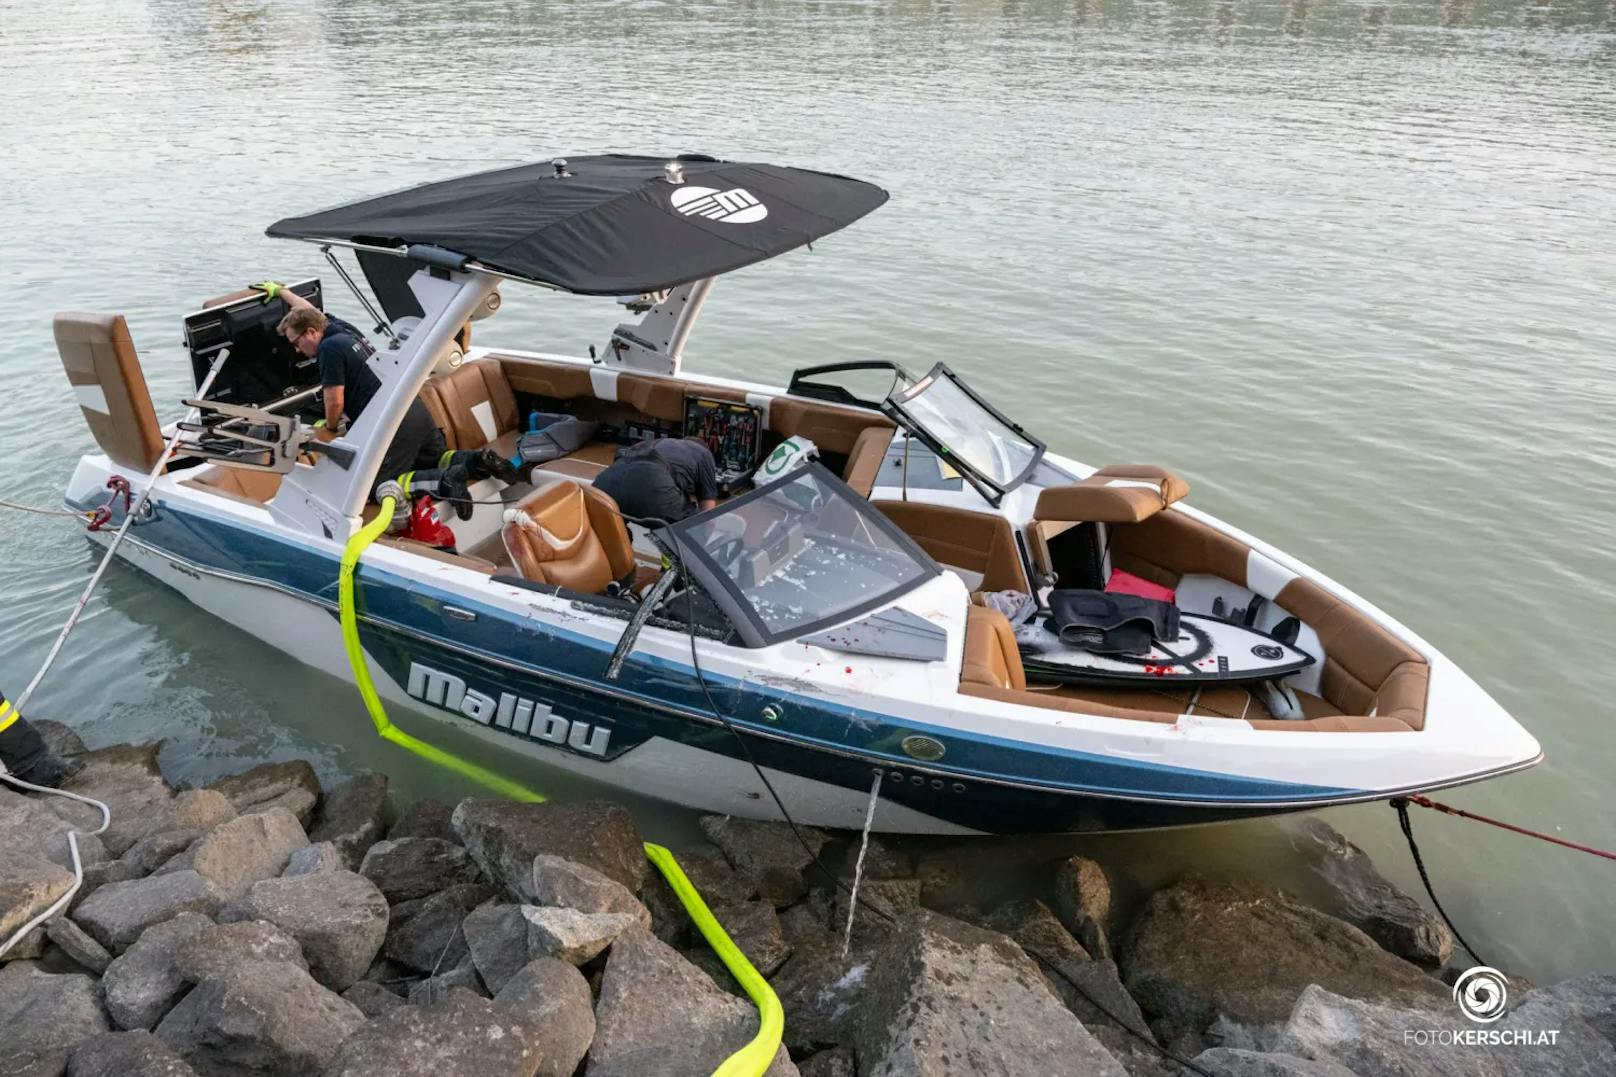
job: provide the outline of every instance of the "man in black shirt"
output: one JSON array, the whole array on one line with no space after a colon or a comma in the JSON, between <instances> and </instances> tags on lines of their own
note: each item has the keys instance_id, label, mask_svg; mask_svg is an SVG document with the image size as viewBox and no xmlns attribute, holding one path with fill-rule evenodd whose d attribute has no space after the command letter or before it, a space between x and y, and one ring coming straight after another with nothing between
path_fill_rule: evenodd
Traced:
<instances>
[{"instance_id":1,"label":"man in black shirt","mask_svg":"<svg viewBox=\"0 0 1616 1077\"><path fill-rule=\"evenodd\" d=\"M667 438L639 442L620 450L612 464L595 477L593 485L613 498L625 515L641 519L658 519L672 522L714 507L718 497L716 466L712 453L701 440L693 438Z\"/></svg>"}]
</instances>

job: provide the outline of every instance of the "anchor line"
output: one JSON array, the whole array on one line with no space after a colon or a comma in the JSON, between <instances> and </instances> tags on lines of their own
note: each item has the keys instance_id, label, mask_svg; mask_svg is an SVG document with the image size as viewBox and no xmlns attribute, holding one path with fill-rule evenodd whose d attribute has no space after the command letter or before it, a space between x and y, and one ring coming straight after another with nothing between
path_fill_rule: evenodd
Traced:
<instances>
[{"instance_id":1,"label":"anchor line","mask_svg":"<svg viewBox=\"0 0 1616 1077\"><path fill-rule=\"evenodd\" d=\"M1414 862L1430 900L1456 940L1479 965L1489 965L1464 938L1447 913L1436 896L1425 865L1414 836L1408 810L1409 797L1390 800L1391 806L1398 812L1400 828L1406 839Z\"/></svg>"}]
</instances>

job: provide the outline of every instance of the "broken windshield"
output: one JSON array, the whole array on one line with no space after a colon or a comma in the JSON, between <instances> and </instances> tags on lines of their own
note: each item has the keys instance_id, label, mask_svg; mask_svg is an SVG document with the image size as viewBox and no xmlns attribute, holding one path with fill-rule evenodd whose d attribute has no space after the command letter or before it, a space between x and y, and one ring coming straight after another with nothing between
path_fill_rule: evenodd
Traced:
<instances>
[{"instance_id":1,"label":"broken windshield","mask_svg":"<svg viewBox=\"0 0 1616 1077\"><path fill-rule=\"evenodd\" d=\"M893 600L938 572L936 564L882 515L822 467L813 464L710 512L673 525L670 545L729 615L750 646L764 646L833 624Z\"/></svg>"},{"instance_id":2,"label":"broken windshield","mask_svg":"<svg viewBox=\"0 0 1616 1077\"><path fill-rule=\"evenodd\" d=\"M938 364L924 377L911 385L899 380L883 408L897 421L929 443L938 454L959 468L990 501L997 505L999 496L1020 484L1034 470L1044 451L1044 444L1017 427L969 388L943 364Z\"/></svg>"}]
</instances>

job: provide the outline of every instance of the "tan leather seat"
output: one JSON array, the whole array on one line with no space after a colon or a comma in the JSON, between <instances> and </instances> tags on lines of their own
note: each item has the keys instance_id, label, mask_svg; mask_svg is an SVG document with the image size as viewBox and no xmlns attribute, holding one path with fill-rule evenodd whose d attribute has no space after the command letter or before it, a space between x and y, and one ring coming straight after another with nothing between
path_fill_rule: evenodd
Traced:
<instances>
[{"instance_id":1,"label":"tan leather seat","mask_svg":"<svg viewBox=\"0 0 1616 1077\"><path fill-rule=\"evenodd\" d=\"M504 524L503 539L513 565L523 579L560 586L583 593L604 593L612 582L630 582L636 569L630 537L613 501L608 495L589 486L562 479L542 485L515 506L521 518Z\"/></svg>"},{"instance_id":2,"label":"tan leather seat","mask_svg":"<svg viewBox=\"0 0 1616 1077\"><path fill-rule=\"evenodd\" d=\"M444 434L449 448L454 451L489 447L507 457L514 455L516 442L520 435L520 419L514 394L499 361L485 359L463 364L451 372L431 379L423 388L420 397Z\"/></svg>"},{"instance_id":3,"label":"tan leather seat","mask_svg":"<svg viewBox=\"0 0 1616 1077\"><path fill-rule=\"evenodd\" d=\"M55 315L54 334L60 357L86 421L98 445L115 465L148 473L162 454L164 441L124 316L66 312Z\"/></svg>"},{"instance_id":4,"label":"tan leather seat","mask_svg":"<svg viewBox=\"0 0 1616 1077\"><path fill-rule=\"evenodd\" d=\"M1008 520L997 514L913 501L883 500L871 503L941 564L981 574L980 589L986 591L1015 590L1030 594L1032 590L1016 544L1014 530Z\"/></svg>"},{"instance_id":5,"label":"tan leather seat","mask_svg":"<svg viewBox=\"0 0 1616 1077\"><path fill-rule=\"evenodd\" d=\"M872 425L864 428L858 435L849 454L843 477L848 486L862 496L867 497L871 494L887 452L895 436L895 428Z\"/></svg>"},{"instance_id":6,"label":"tan leather seat","mask_svg":"<svg viewBox=\"0 0 1616 1077\"><path fill-rule=\"evenodd\" d=\"M988 607L972 605L967 608L967 617L961 675L962 684L975 684L1004 690L1023 691L1026 687L1024 670L1012 627L1003 613Z\"/></svg>"},{"instance_id":7,"label":"tan leather seat","mask_svg":"<svg viewBox=\"0 0 1616 1077\"><path fill-rule=\"evenodd\" d=\"M1170 471L1152 465L1115 465L1102 468L1080 482L1046 488L1040 493L1034 512L1034 520L1062 522L1138 523L1165 509L1188 494L1189 484Z\"/></svg>"}]
</instances>

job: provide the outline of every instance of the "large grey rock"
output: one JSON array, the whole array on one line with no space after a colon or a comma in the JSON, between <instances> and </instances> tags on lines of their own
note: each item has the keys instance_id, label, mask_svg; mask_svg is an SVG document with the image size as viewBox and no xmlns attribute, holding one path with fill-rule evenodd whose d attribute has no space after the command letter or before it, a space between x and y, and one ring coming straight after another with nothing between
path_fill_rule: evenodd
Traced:
<instances>
[{"instance_id":1,"label":"large grey rock","mask_svg":"<svg viewBox=\"0 0 1616 1077\"><path fill-rule=\"evenodd\" d=\"M190 865L198 874L214 883L227 902L240 897L256 882L279 876L293 853L310 843L298 819L284 807L276 806L263 811L239 816L216 827L199 839L189 851Z\"/></svg>"},{"instance_id":2,"label":"large grey rock","mask_svg":"<svg viewBox=\"0 0 1616 1077\"><path fill-rule=\"evenodd\" d=\"M798 1064L800 1077L857 1077L855 1058L850 1048L831 1048L814 1054Z\"/></svg>"},{"instance_id":3,"label":"large grey rock","mask_svg":"<svg viewBox=\"0 0 1616 1077\"><path fill-rule=\"evenodd\" d=\"M472 960L483 982L496 996L512 977L528 963L528 924L520 906L512 904L489 903L473 909L464 916L461 927Z\"/></svg>"},{"instance_id":4,"label":"large grey rock","mask_svg":"<svg viewBox=\"0 0 1616 1077\"><path fill-rule=\"evenodd\" d=\"M574 965L553 958L541 957L522 967L494 997L495 1004L512 1012L534 1029L533 1039L541 1059L536 1077L570 1077L586 1054L597 1029L589 983Z\"/></svg>"},{"instance_id":5,"label":"large grey rock","mask_svg":"<svg viewBox=\"0 0 1616 1077\"><path fill-rule=\"evenodd\" d=\"M373 1018L391 1010L407 1006L405 999L377 983L361 980L342 993L342 997L354 1005L368 1018Z\"/></svg>"},{"instance_id":6,"label":"large grey rock","mask_svg":"<svg viewBox=\"0 0 1616 1077\"><path fill-rule=\"evenodd\" d=\"M612 946L601 984L596 1013L597 1030L588 1054L589 1077L636 1077L653 1072L661 1077L706 1077L731 1053L748 1043L756 1030L756 1011L715 986L710 978L638 924L628 927ZM773 1077L797 1074L783 1046L766 1072Z\"/></svg>"},{"instance_id":7,"label":"large grey rock","mask_svg":"<svg viewBox=\"0 0 1616 1077\"><path fill-rule=\"evenodd\" d=\"M512 895L531 901L532 863L539 854L552 854L593 867L637 894L643 882L647 868L642 839L630 813L619 805L602 801L566 803L521 803L505 800L469 799L459 803L451 819L457 835L488 876L500 882Z\"/></svg>"},{"instance_id":8,"label":"large grey rock","mask_svg":"<svg viewBox=\"0 0 1616 1077\"><path fill-rule=\"evenodd\" d=\"M149 927L129 949L111 962L102 980L107 1010L120 1029L152 1029L186 989L187 981L175 968L175 958L181 947L213 925L211 919L196 913L182 913L168 921Z\"/></svg>"},{"instance_id":9,"label":"large grey rock","mask_svg":"<svg viewBox=\"0 0 1616 1077\"><path fill-rule=\"evenodd\" d=\"M348 866L356 869L366 850L385 833L384 820L388 810L388 779L385 775L366 772L354 776L326 793L318 809L310 835L312 842L332 842L343 855Z\"/></svg>"},{"instance_id":10,"label":"large grey rock","mask_svg":"<svg viewBox=\"0 0 1616 1077\"><path fill-rule=\"evenodd\" d=\"M924 881L918 878L864 879L857 894L858 911L854 918L854 932L883 936L895 920L920 907ZM843 931L854 896L849 885L848 889L836 888L832 895L831 922ZM814 890L814 898L825 893L821 890Z\"/></svg>"},{"instance_id":11,"label":"large grey rock","mask_svg":"<svg viewBox=\"0 0 1616 1077\"><path fill-rule=\"evenodd\" d=\"M1167 1020L1176 1030L1202 1030L1221 1014L1246 1025L1283 1021L1304 989L1312 983L1354 997L1415 1007L1445 1005L1447 989L1415 966L1384 951L1359 929L1327 914L1300 904L1274 889L1256 884L1220 883L1193 878L1153 894L1137 920L1122 953L1123 982L1149 1015Z\"/></svg>"},{"instance_id":12,"label":"large grey rock","mask_svg":"<svg viewBox=\"0 0 1616 1077\"><path fill-rule=\"evenodd\" d=\"M213 789L183 791L175 796L164 815L148 828L120 858L120 862L129 866L133 877L148 874L183 851L215 827L234 819L237 813L228 799Z\"/></svg>"},{"instance_id":13,"label":"large grey rock","mask_svg":"<svg viewBox=\"0 0 1616 1077\"><path fill-rule=\"evenodd\" d=\"M554 957L574 965L583 964L599 954L631 926L638 926L637 918L625 913L582 913L575 910L557 907L522 906L522 913L528 924L528 952L532 955Z\"/></svg>"},{"instance_id":14,"label":"large grey rock","mask_svg":"<svg viewBox=\"0 0 1616 1077\"><path fill-rule=\"evenodd\" d=\"M478 884L463 884L448 888L419 901L404 919L401 908L400 921L387 932L384 951L388 957L419 971L431 974L455 968L469 957L469 950L462 929L462 923L469 912L492 896L491 888Z\"/></svg>"},{"instance_id":15,"label":"large grey rock","mask_svg":"<svg viewBox=\"0 0 1616 1077\"><path fill-rule=\"evenodd\" d=\"M1308 1059L1293 1055L1268 1053L1236 1048L1219 1047L1205 1050L1192 1059L1196 1065L1218 1077L1357 1077L1352 1071L1333 1062Z\"/></svg>"},{"instance_id":16,"label":"large grey rock","mask_svg":"<svg viewBox=\"0 0 1616 1077\"><path fill-rule=\"evenodd\" d=\"M25 963L12 963L0 968L0 1075L56 1075L62 1073L69 1051L80 1041L112 1029L102 1004L100 990L94 978L78 974L57 975L39 972Z\"/></svg>"},{"instance_id":17,"label":"large grey rock","mask_svg":"<svg viewBox=\"0 0 1616 1077\"><path fill-rule=\"evenodd\" d=\"M453 806L434 799L424 798L412 803L404 809L387 833L386 838L394 841L407 837L429 837L458 842L459 838L452 825Z\"/></svg>"},{"instance_id":18,"label":"large grey rock","mask_svg":"<svg viewBox=\"0 0 1616 1077\"><path fill-rule=\"evenodd\" d=\"M296 850L291 856L281 874L285 877L349 870L347 860L332 842L315 842Z\"/></svg>"},{"instance_id":19,"label":"large grey rock","mask_svg":"<svg viewBox=\"0 0 1616 1077\"><path fill-rule=\"evenodd\" d=\"M208 925L177 948L172 967L180 977L191 983L227 972L249 961L275 961L292 963L304 969L308 967L300 945L292 936L268 921L254 920Z\"/></svg>"},{"instance_id":20,"label":"large grey rock","mask_svg":"<svg viewBox=\"0 0 1616 1077\"><path fill-rule=\"evenodd\" d=\"M795 1057L810 1054L830 1046L852 1042L852 1025L869 989L870 973L879 951L868 938L855 937L849 956L842 958L842 940L798 915L795 907L782 917L782 927L793 948L793 954L770 980L785 1011L785 1042Z\"/></svg>"},{"instance_id":21,"label":"large grey rock","mask_svg":"<svg viewBox=\"0 0 1616 1077\"><path fill-rule=\"evenodd\" d=\"M203 1077L235 1077L242 1074L291 1077L319 1071L330 1063L342 1043L365 1021L360 1010L314 981L302 968L286 962L250 962L231 971L204 979L169 1012L156 1029L156 1036L183 1057Z\"/></svg>"},{"instance_id":22,"label":"large grey rock","mask_svg":"<svg viewBox=\"0 0 1616 1077\"><path fill-rule=\"evenodd\" d=\"M488 1001L458 990L442 1000L426 1007L407 1007L383 1013L370 1020L346 1042L325 1072L326 1077L443 1077L447 1074L465 1074L477 1077L533 1077L541 1063L541 1052L528 1042L531 1032L525 1021Z\"/></svg>"},{"instance_id":23,"label":"large grey rock","mask_svg":"<svg viewBox=\"0 0 1616 1077\"><path fill-rule=\"evenodd\" d=\"M798 826L796 835L787 824L740 819L724 816L704 816L698 821L704 833L722 852L736 872L753 886L761 897L782 908L802 898L807 890L804 872L823 848L827 836L818 830Z\"/></svg>"},{"instance_id":24,"label":"large grey rock","mask_svg":"<svg viewBox=\"0 0 1616 1077\"><path fill-rule=\"evenodd\" d=\"M0 854L11 854L45 859L71 871L73 860L67 836L76 825L54 812L45 801L32 799L13 791L11 787L0 783ZM101 838L90 833L99 823L98 813L94 821L82 827L78 842L82 864L99 866L109 858Z\"/></svg>"},{"instance_id":25,"label":"large grey rock","mask_svg":"<svg viewBox=\"0 0 1616 1077\"><path fill-rule=\"evenodd\" d=\"M1036 965L1016 945L1002 935L924 909L904 921L873 965L870 986L855 1022L855 1045L865 1077L958 1070L978 1075L1081 1072L1110 1077L1128 1077L1122 1067L1050 991Z\"/></svg>"},{"instance_id":26,"label":"large grey rock","mask_svg":"<svg viewBox=\"0 0 1616 1077\"><path fill-rule=\"evenodd\" d=\"M1535 1040L1546 1030L1558 1030L1553 1043L1517 1042L1499 1046L1453 1044L1454 1037L1473 1034L1484 1027L1467 1021L1454 1004L1432 1012L1339 997L1316 985L1304 990L1288 1020L1268 1048L1274 1052L1334 1063L1362 1077L1528 1077L1549 1073L1561 1077L1591 1077L1616 1073L1616 1048L1573 1011L1550 997L1534 1005L1533 992L1485 1030L1517 1038L1531 1032Z\"/></svg>"},{"instance_id":27,"label":"large grey rock","mask_svg":"<svg viewBox=\"0 0 1616 1077\"><path fill-rule=\"evenodd\" d=\"M721 904L712 906L711 911L730 938L764 977L772 976L791 955L791 945L784 940L778 915L772 903L761 899L737 904Z\"/></svg>"},{"instance_id":28,"label":"large grey rock","mask_svg":"<svg viewBox=\"0 0 1616 1077\"><path fill-rule=\"evenodd\" d=\"M532 867L531 904L564 907L587 913L623 913L633 916L643 927L651 927L651 916L645 906L624 886L588 865L547 854L540 854L534 858Z\"/></svg>"},{"instance_id":29,"label":"large grey rock","mask_svg":"<svg viewBox=\"0 0 1616 1077\"><path fill-rule=\"evenodd\" d=\"M220 915L221 923L265 919L297 940L314 979L335 991L343 990L360 978L378 953L387 934L389 912L386 900L370 881L354 872L340 872L261 880L245 896L224 909Z\"/></svg>"},{"instance_id":30,"label":"large grey rock","mask_svg":"<svg viewBox=\"0 0 1616 1077\"><path fill-rule=\"evenodd\" d=\"M303 760L260 764L245 772L216 780L207 786L228 798L238 814L261 812L275 806L281 806L292 812L303 826L309 826L321 792L319 782L311 765Z\"/></svg>"},{"instance_id":31,"label":"large grey rock","mask_svg":"<svg viewBox=\"0 0 1616 1077\"><path fill-rule=\"evenodd\" d=\"M48 938L59 947L73 961L83 968L97 975L104 973L112 959L112 955L67 916L55 916L45 925Z\"/></svg>"},{"instance_id":32,"label":"large grey rock","mask_svg":"<svg viewBox=\"0 0 1616 1077\"><path fill-rule=\"evenodd\" d=\"M0 849L0 941L8 938L24 924L41 914L64 895L74 884L74 875L53 862L28 854Z\"/></svg>"},{"instance_id":33,"label":"large grey rock","mask_svg":"<svg viewBox=\"0 0 1616 1077\"><path fill-rule=\"evenodd\" d=\"M83 768L61 785L61 789L104 802L111 811L111 823L100 838L108 854L115 857L124 853L155 820L168 812L174 793L162 776L157 761L162 741L144 745L116 745L82 753L76 757ZM47 802L50 809L88 831L100 825L100 811L89 805L63 798L50 798Z\"/></svg>"},{"instance_id":34,"label":"large grey rock","mask_svg":"<svg viewBox=\"0 0 1616 1077\"><path fill-rule=\"evenodd\" d=\"M1443 966L1452 956L1455 939L1440 916L1423 908L1416 900L1396 888L1377 870L1366 853L1323 820L1308 815L1293 824L1291 831L1294 846L1308 859L1314 871L1333 888L1342 918L1356 925L1388 951L1407 960L1430 966Z\"/></svg>"},{"instance_id":35,"label":"large grey rock","mask_svg":"<svg viewBox=\"0 0 1616 1077\"><path fill-rule=\"evenodd\" d=\"M469 959L454 968L432 975L410 987L408 1001L410 1005L424 1006L443 1001L453 992L468 991L481 997L489 997L487 992Z\"/></svg>"},{"instance_id":36,"label":"large grey rock","mask_svg":"<svg viewBox=\"0 0 1616 1077\"><path fill-rule=\"evenodd\" d=\"M70 727L60 722L30 716L29 721L51 752L59 756L68 757L83 754L87 749L80 735Z\"/></svg>"},{"instance_id":37,"label":"large grey rock","mask_svg":"<svg viewBox=\"0 0 1616 1077\"><path fill-rule=\"evenodd\" d=\"M448 887L478 881L479 869L462 845L435 838L403 838L377 842L364 852L358 871L375 883L392 904L424 897Z\"/></svg>"},{"instance_id":38,"label":"large grey rock","mask_svg":"<svg viewBox=\"0 0 1616 1077\"><path fill-rule=\"evenodd\" d=\"M212 917L222 905L222 895L216 886L193 870L188 870L103 885L81 903L73 914L74 920L98 941L114 952L121 952L151 925L171 919L182 912L195 912Z\"/></svg>"},{"instance_id":39,"label":"large grey rock","mask_svg":"<svg viewBox=\"0 0 1616 1077\"><path fill-rule=\"evenodd\" d=\"M195 1071L177 1054L148 1031L135 1030L101 1034L82 1041L74 1047L69 1057L67 1077L195 1077Z\"/></svg>"},{"instance_id":40,"label":"large grey rock","mask_svg":"<svg viewBox=\"0 0 1616 1077\"><path fill-rule=\"evenodd\" d=\"M1109 881L1101 865L1090 859L1074 856L1059 863L1055 870L1054 893L1056 911L1065 926L1093 957L1107 958L1112 956L1106 929L1110 914L1111 898Z\"/></svg>"},{"instance_id":41,"label":"large grey rock","mask_svg":"<svg viewBox=\"0 0 1616 1077\"><path fill-rule=\"evenodd\" d=\"M1547 1004L1572 1012L1606 1039L1616 1045L1616 975L1592 974L1541 987L1529 992L1522 1001L1532 1003L1534 1007Z\"/></svg>"}]
</instances>

